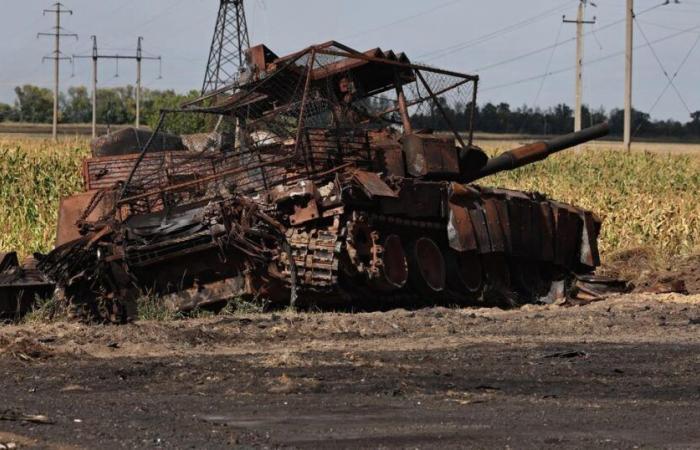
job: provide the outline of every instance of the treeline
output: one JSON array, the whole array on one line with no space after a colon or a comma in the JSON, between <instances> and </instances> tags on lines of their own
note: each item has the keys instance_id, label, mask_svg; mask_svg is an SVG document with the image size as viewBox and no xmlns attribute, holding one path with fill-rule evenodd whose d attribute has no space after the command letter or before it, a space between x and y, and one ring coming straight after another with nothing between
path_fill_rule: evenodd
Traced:
<instances>
[{"instance_id":1,"label":"treeline","mask_svg":"<svg viewBox=\"0 0 700 450\"><path fill-rule=\"evenodd\" d=\"M514 109L507 103L494 104L487 103L476 108L476 130L481 132L544 135L554 135L570 132L574 126L574 114L572 109L564 103L545 109L522 106ZM51 123L53 113L53 94L49 89L28 85L15 88L16 99L13 105L0 103L0 122L5 121L37 123ZM633 132L637 137L672 139L700 140L700 110L691 114L689 121L684 123L674 120L652 120L649 114L633 111ZM101 124L129 124L135 121L135 89L132 85L124 87L97 89L97 121ZM154 90L144 89L142 93L141 114L143 123L153 128L158 122L160 109L176 108L184 102L196 98L199 93L193 90L185 94L179 94L172 90ZM59 123L89 123L92 118L91 95L86 87L71 87L59 97ZM584 127L605 121L610 123L613 135L621 135L623 131L624 113L619 108L608 112L601 108L593 110L584 105L582 118ZM449 126L436 105L427 103L413 115L412 121L415 128L427 128L435 130L448 130ZM200 114L169 116L166 128L170 131L184 133L199 132L205 127L207 119ZM451 122L461 131L466 131L469 121L467 104L451 104L442 97L439 103ZM387 110L388 99L376 98L367 106L378 111Z\"/></svg>"},{"instance_id":2,"label":"treeline","mask_svg":"<svg viewBox=\"0 0 700 450\"><path fill-rule=\"evenodd\" d=\"M574 127L574 110L564 103L545 109L524 106L513 109L506 103L494 104L488 103L476 108L475 115L476 130L481 132L541 135L562 134L572 131ZM633 109L633 124L632 129L635 136L648 138L681 139L700 140L700 110L691 114L688 122L682 123L675 120L652 120L648 114ZM582 110L582 124L584 128L607 120L611 127L611 134L619 136L623 135L624 111L620 109L614 109L608 112L603 108L592 110L585 105ZM433 106L426 111L419 112L412 117L413 127L440 130L450 129L438 107ZM449 119L460 131L466 130L469 122L468 105L451 105L441 98L441 105Z\"/></svg>"},{"instance_id":3,"label":"treeline","mask_svg":"<svg viewBox=\"0 0 700 450\"><path fill-rule=\"evenodd\" d=\"M15 88L16 99L13 105L0 103L0 122L4 121L34 123L51 123L53 116L53 92L48 89L30 85ZM97 89L96 121L101 124L120 125L134 123L136 111L135 88L132 86ZM184 102L195 98L199 95L199 91L191 91L186 94L179 94L172 90L156 90L142 89L141 96L141 122L153 128L157 125L161 109L177 108ZM59 96L59 123L88 123L92 121L92 97L87 88L80 86L70 88ZM205 118L200 115L191 114L170 118L168 125L169 130L183 133L199 132L205 125Z\"/></svg>"}]
</instances>

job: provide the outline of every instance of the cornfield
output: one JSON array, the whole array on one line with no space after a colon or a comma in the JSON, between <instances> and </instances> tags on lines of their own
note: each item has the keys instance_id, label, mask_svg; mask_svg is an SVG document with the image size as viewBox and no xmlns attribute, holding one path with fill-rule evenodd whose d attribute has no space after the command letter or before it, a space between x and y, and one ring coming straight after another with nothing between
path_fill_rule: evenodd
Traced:
<instances>
[{"instance_id":1,"label":"cornfield","mask_svg":"<svg viewBox=\"0 0 700 450\"><path fill-rule=\"evenodd\" d=\"M700 157L689 154L667 154L644 152L629 153L617 150L601 150L597 147L585 147L579 151L564 152L545 161L510 172L502 173L485 180L489 185L509 188L542 192L555 199L574 204L594 211L604 218L600 247L603 256L624 250L643 247L652 250L662 261L673 257L693 253L700 244L700 198L697 194L700 184Z\"/></svg>"},{"instance_id":2,"label":"cornfield","mask_svg":"<svg viewBox=\"0 0 700 450\"><path fill-rule=\"evenodd\" d=\"M578 152L568 151L543 162L483 180L484 184L515 189L540 191L555 199L576 204L597 212L605 219L600 246L604 257L620 250L641 247L653 249L660 258L667 259L673 256L693 253L700 242L700 158L689 154L671 155L652 153L627 153L611 150L601 150L599 144L594 148L585 148ZM51 250L55 239L55 227L59 198L82 190L81 160L89 154L88 140L83 138L67 138L56 144L46 139L0 137L0 251L16 250L23 255ZM506 149L502 144L486 145L487 151L493 154Z\"/></svg>"},{"instance_id":3,"label":"cornfield","mask_svg":"<svg viewBox=\"0 0 700 450\"><path fill-rule=\"evenodd\" d=\"M55 229L59 202L60 198L82 190L81 167L81 160L89 154L88 141L82 138L72 138L61 140L57 144L49 140L28 138L22 139L0 138L0 251L16 250L20 255L28 255L36 251L46 252L52 249L56 234Z\"/></svg>"}]
</instances>

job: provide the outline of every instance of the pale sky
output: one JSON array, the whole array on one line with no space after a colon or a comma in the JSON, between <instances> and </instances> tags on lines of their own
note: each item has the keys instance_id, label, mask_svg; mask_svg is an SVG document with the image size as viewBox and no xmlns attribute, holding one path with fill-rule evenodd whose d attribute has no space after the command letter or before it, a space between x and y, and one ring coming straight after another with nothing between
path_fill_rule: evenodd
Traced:
<instances>
[{"instance_id":1,"label":"pale sky","mask_svg":"<svg viewBox=\"0 0 700 450\"><path fill-rule=\"evenodd\" d=\"M414 60L466 72L478 72L481 77L480 103L505 101L514 106L525 104L546 107L562 102L574 104L575 24L562 24L562 15L574 20L578 1L572 0L247 0L247 12L252 43L265 43L279 55L334 38L361 51L378 46L405 52ZM218 5L217 0L65 0L65 6L75 12L62 18L66 31L78 33L80 40L65 38L62 48L66 55L91 53L90 35L96 34L101 53L134 53L138 35L144 37L144 54L163 55L163 78L158 80L158 63L144 63L144 85L150 89L200 90ZM635 34L635 84L635 108L647 112L668 83L650 47L646 46L645 35L671 78L687 56L687 60L673 81L683 99L670 87L652 112L653 118L687 120L689 115L683 101L691 111L700 110L700 44L689 54L700 35L700 0L686 0L644 12L665 0L636 0L638 27ZM51 38L37 39L37 32L51 32L55 16L41 12L52 5L50 0L0 0L0 102L14 102L14 86L26 83L52 87L52 63L40 61L54 49ZM597 8L587 7L587 19L597 18L596 26L587 25L584 77L584 102L594 107L623 107L624 57L616 54L624 49L624 0L597 0ZM132 62L120 62L118 78L114 62L102 60L98 74L101 88L135 83L135 66ZM61 89L74 85L90 85L91 60L76 60L73 78L69 61L62 64ZM542 81L545 72L554 72Z\"/></svg>"}]
</instances>

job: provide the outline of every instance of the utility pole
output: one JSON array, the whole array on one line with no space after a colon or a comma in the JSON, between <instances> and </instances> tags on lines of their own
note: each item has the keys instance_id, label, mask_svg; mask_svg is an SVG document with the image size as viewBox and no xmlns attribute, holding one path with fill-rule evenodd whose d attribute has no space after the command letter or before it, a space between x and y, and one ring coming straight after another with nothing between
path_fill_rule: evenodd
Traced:
<instances>
[{"instance_id":1,"label":"utility pole","mask_svg":"<svg viewBox=\"0 0 700 450\"><path fill-rule=\"evenodd\" d=\"M143 38L139 36L137 40L137 50L136 55L137 67L136 94L136 129L140 128L140 117L141 83L141 66L143 57L142 54L142 42Z\"/></svg>"},{"instance_id":2,"label":"utility pole","mask_svg":"<svg viewBox=\"0 0 700 450\"><path fill-rule=\"evenodd\" d=\"M626 0L626 36L625 71L625 87L624 110L624 146L627 151L631 150L632 109L632 93L633 71L633 40L634 0Z\"/></svg>"},{"instance_id":3,"label":"utility pole","mask_svg":"<svg viewBox=\"0 0 700 450\"><path fill-rule=\"evenodd\" d=\"M61 60L70 60L70 58L62 56L60 49L60 41L61 37L74 37L78 39L77 34L71 33L64 33L61 24L61 14L72 14L72 10L63 9L64 5L59 2L52 5L54 9L47 9L43 10L43 16L47 13L54 13L56 17L56 21L53 33L38 33L36 37L47 36L53 37L55 44L52 56L43 58L42 62L46 60L54 60L54 88L53 111L53 117L52 136L55 141L57 138L58 111L59 91L59 73Z\"/></svg>"},{"instance_id":4,"label":"utility pole","mask_svg":"<svg viewBox=\"0 0 700 450\"><path fill-rule=\"evenodd\" d=\"M577 25L577 30L576 37L577 41L576 64L576 69L575 118L574 131L580 131L582 128L582 109L583 87L583 64L584 44L583 33L585 24L596 24L595 16L592 21L585 21L585 7L589 0L580 0L578 8L577 20L567 20L564 15L563 23L572 23Z\"/></svg>"},{"instance_id":5,"label":"utility pole","mask_svg":"<svg viewBox=\"0 0 700 450\"><path fill-rule=\"evenodd\" d=\"M97 105L97 76L98 62L99 56L97 46L97 38L94 34L92 37L93 42L92 57L93 66L92 81L92 137L93 139L97 137L96 127Z\"/></svg>"},{"instance_id":6,"label":"utility pole","mask_svg":"<svg viewBox=\"0 0 700 450\"><path fill-rule=\"evenodd\" d=\"M92 136L93 140L97 136L96 129L96 117L97 109L96 111L97 95L97 70L99 57L97 46L97 39L95 35L91 35L91 39L93 44L91 56L87 56L73 55L73 59L79 59L88 58L92 59L92 91L91 95L92 105Z\"/></svg>"},{"instance_id":7,"label":"utility pole","mask_svg":"<svg viewBox=\"0 0 700 450\"><path fill-rule=\"evenodd\" d=\"M92 55L88 56L74 55L73 58L78 59L92 59L93 64L92 95L92 136L96 138L97 84L98 59L113 59L117 61L117 65L120 59L136 60L137 64L136 93L135 92L136 102L136 117L135 124L136 128L140 128L140 113L141 91L141 65L143 60L155 60L162 61L161 56L150 57L142 55L142 37L138 37L136 54L134 56L114 54L108 55L99 53L97 45L97 38L93 35L91 38L93 42ZM162 67L159 67L159 79L161 75Z\"/></svg>"}]
</instances>

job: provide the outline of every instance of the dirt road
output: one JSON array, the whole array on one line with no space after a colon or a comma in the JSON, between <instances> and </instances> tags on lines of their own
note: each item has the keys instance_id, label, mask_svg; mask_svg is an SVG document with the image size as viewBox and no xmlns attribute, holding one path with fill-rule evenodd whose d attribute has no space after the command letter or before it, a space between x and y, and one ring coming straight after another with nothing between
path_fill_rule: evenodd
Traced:
<instances>
[{"instance_id":1,"label":"dirt road","mask_svg":"<svg viewBox=\"0 0 700 450\"><path fill-rule=\"evenodd\" d=\"M203 320L137 324L120 327L89 327L73 324L0 327L0 416L11 420L0 420L0 443L13 442L21 447L60 448L223 448L233 446L312 448L443 447L557 448L562 447L700 447L700 296L658 295L630 295L578 307L528 307L512 311L480 309L453 310L445 308L365 314L275 314L223 317ZM50 425L21 420L23 415L46 415Z\"/></svg>"}]
</instances>

